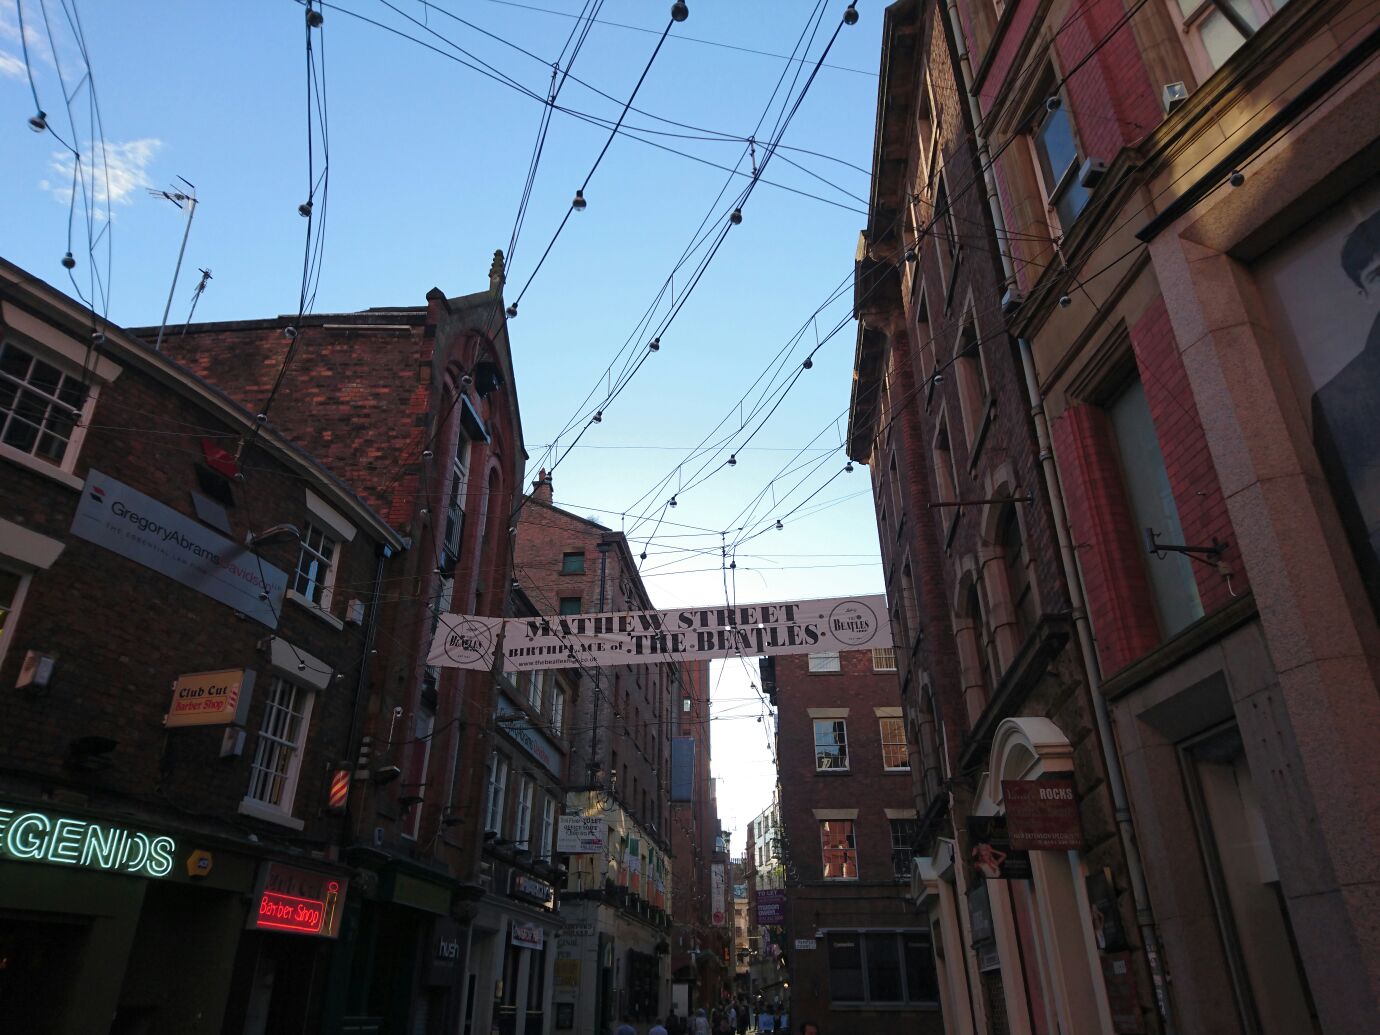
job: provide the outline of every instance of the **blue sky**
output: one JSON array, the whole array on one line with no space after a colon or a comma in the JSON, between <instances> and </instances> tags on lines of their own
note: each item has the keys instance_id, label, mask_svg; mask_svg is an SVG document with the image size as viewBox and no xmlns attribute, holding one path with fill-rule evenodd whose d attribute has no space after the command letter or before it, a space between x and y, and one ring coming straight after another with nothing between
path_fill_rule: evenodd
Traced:
<instances>
[{"instance_id":1,"label":"blue sky","mask_svg":"<svg viewBox=\"0 0 1380 1035\"><path fill-rule=\"evenodd\" d=\"M144 189L189 179L200 199L169 323L185 320L200 266L213 271L197 319L248 319L297 312L305 226L296 209L308 194L304 9L292 0L225 3L86 2L77 6L99 98L111 188L95 183L97 216L111 215L109 262L101 249L95 267L110 276L109 316L123 325L155 324L164 310L185 216ZM454 296L485 289L492 252L508 243L543 105L444 56L465 51L542 96L581 5L573 0L441 0L340 0L317 37L329 126L329 200L316 312L421 304L433 285ZM622 513L657 513L700 461L634 508L736 405L750 383L851 271L870 165L882 5L861 2L859 22L841 33L795 115L779 152L765 178L836 204L761 183L655 354L555 471L556 502L646 538L653 528ZM534 472L589 390L606 390L605 370L634 330L723 185L728 173L622 136L613 142L585 193L589 208L572 216L509 325L524 423ZM665 512L645 568L654 599L665 607L723 600L718 535L770 484L746 531L767 527L837 470L850 388L854 325L825 344L747 451ZM675 26L642 85L626 126L688 135L647 137L710 162L731 167L743 157L743 142L692 138L752 134L784 67L811 10L806 0L690 0L690 20ZM59 261L67 249L71 164L57 139L26 128L34 106L20 46L16 0L0 0L0 254L48 282L71 289ZM735 596L744 601L880 592L883 586L865 467L825 486L811 505L842 501L811 515L809 506L740 549ZM557 103L600 118L615 119L667 24L669 1L607 0L571 72L585 82L567 81ZM770 800L771 769L758 707L741 664L731 663L717 684L713 746L722 813L741 849L743 824ZM555 111L505 294L515 299L609 135L607 130ZM94 153L82 57L59 0L24 0L32 72L51 126L89 158ZM797 93L847 5L829 0ZM79 210L74 250L78 285L87 293L91 260ZM817 318L821 337L847 316L849 291ZM821 432L807 468L781 476L794 451ZM812 326L784 364L789 372L816 344ZM361 14L426 42L433 50L347 14ZM57 82L59 68L73 96L74 132Z\"/></svg>"}]
</instances>

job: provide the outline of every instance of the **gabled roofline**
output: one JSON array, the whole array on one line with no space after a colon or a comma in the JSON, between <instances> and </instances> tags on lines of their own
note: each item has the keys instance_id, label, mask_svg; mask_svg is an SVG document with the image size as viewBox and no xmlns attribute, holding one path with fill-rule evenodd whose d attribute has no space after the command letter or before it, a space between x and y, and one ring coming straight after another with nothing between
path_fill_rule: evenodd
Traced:
<instances>
[{"instance_id":1,"label":"gabled roofline","mask_svg":"<svg viewBox=\"0 0 1380 1035\"><path fill-rule=\"evenodd\" d=\"M141 338L101 318L83 304L7 260L0 258L0 286L6 299L44 319L80 340L86 340L94 328L100 328L105 338L102 350L115 361L127 363L210 411L234 430L249 432L257 428L255 443L289 467L309 476L331 497L332 502L354 516L375 538L400 550L404 548L404 538L358 495L307 452L275 431L271 425L259 426L253 414L204 379L162 353L156 353Z\"/></svg>"}]
</instances>

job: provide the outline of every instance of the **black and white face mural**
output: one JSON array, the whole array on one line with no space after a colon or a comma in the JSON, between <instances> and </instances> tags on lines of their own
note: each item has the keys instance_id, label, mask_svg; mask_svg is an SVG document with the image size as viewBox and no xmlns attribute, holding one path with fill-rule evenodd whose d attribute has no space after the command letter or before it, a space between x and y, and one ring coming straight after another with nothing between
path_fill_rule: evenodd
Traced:
<instances>
[{"instance_id":1,"label":"black and white face mural","mask_svg":"<svg viewBox=\"0 0 1380 1035\"><path fill-rule=\"evenodd\" d=\"M1303 228L1259 262L1256 269L1278 339L1290 349L1292 363L1317 453L1374 607L1380 611L1380 180L1373 180Z\"/></svg>"}]
</instances>

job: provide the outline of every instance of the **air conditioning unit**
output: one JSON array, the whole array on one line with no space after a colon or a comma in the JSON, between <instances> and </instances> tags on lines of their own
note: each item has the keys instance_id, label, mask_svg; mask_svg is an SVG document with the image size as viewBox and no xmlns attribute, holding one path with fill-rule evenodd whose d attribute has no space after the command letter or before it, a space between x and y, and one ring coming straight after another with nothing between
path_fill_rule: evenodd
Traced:
<instances>
[{"instance_id":1,"label":"air conditioning unit","mask_svg":"<svg viewBox=\"0 0 1380 1035\"><path fill-rule=\"evenodd\" d=\"M1086 159L1079 171L1079 181L1082 186L1088 189L1094 189L1105 176L1107 171L1107 165L1104 160L1090 157Z\"/></svg>"},{"instance_id":2,"label":"air conditioning unit","mask_svg":"<svg viewBox=\"0 0 1380 1035\"><path fill-rule=\"evenodd\" d=\"M1166 115L1171 114L1185 103L1188 97L1188 92L1183 82L1175 82L1164 85L1162 93L1162 106Z\"/></svg>"}]
</instances>

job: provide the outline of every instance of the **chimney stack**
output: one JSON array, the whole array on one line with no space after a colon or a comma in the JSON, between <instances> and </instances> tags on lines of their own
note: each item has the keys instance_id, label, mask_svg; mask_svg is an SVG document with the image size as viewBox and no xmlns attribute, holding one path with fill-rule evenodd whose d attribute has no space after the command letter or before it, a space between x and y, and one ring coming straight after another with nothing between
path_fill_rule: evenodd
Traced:
<instances>
[{"instance_id":1,"label":"chimney stack","mask_svg":"<svg viewBox=\"0 0 1380 1035\"><path fill-rule=\"evenodd\" d=\"M531 495L534 500L550 505L553 501L553 485L552 480L546 469L542 467L539 471L537 479L533 482Z\"/></svg>"}]
</instances>

